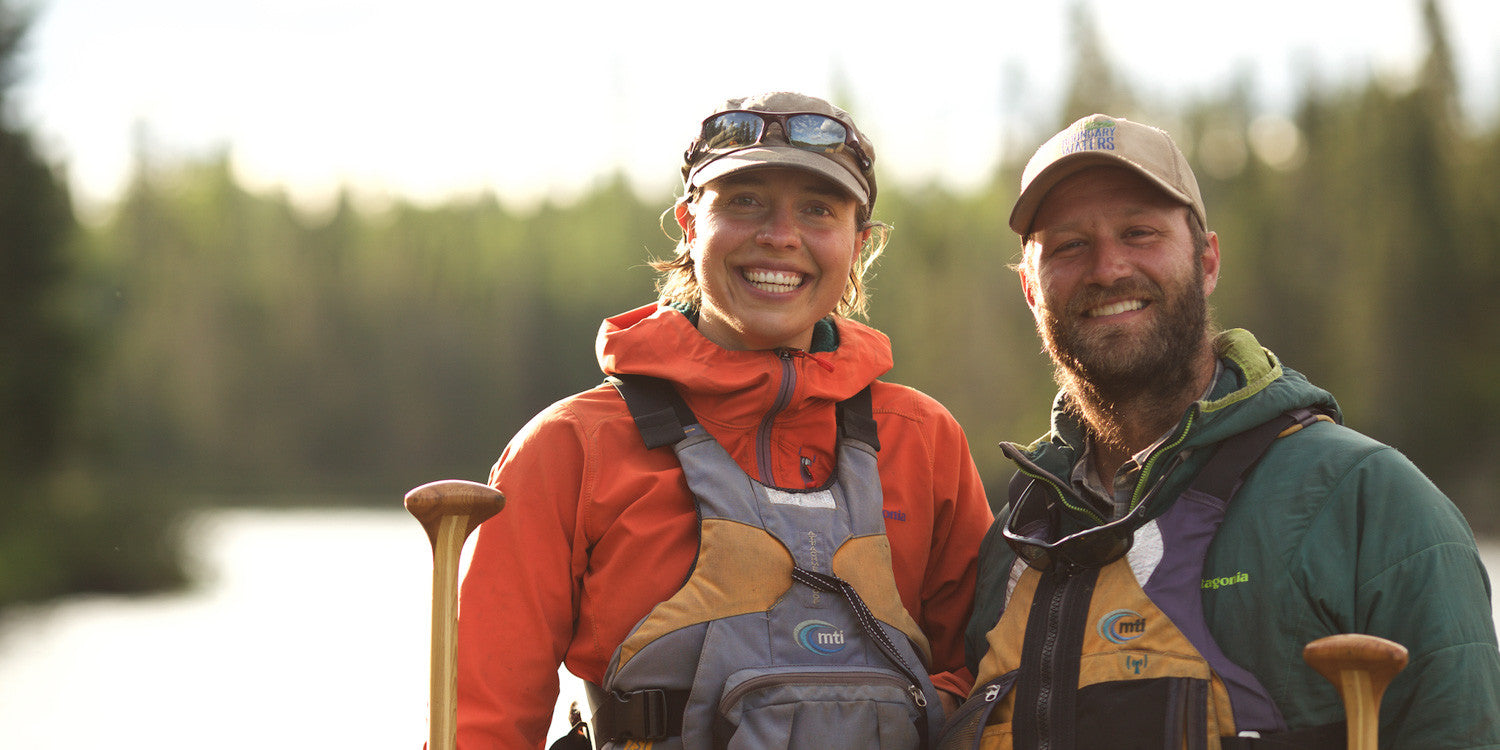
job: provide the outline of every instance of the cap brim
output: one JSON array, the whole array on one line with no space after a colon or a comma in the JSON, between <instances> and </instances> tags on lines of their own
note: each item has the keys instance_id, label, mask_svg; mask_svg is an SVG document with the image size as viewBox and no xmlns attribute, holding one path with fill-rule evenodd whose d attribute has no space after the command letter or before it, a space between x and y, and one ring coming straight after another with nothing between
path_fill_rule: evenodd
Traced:
<instances>
[{"instance_id":1,"label":"cap brim","mask_svg":"<svg viewBox=\"0 0 1500 750\"><path fill-rule=\"evenodd\" d=\"M689 188L700 187L715 179L733 173L750 169L777 167L800 169L816 173L829 179L841 187L862 204L869 204L868 191L848 170L829 158L803 149L762 145L729 153L701 163L689 173L687 184Z\"/></svg>"},{"instance_id":2,"label":"cap brim","mask_svg":"<svg viewBox=\"0 0 1500 750\"><path fill-rule=\"evenodd\" d=\"M1192 198L1159 178L1146 168L1128 159L1111 152L1089 151L1068 155L1053 162L1036 175L1025 187L1014 205L1008 221L1010 228L1019 235L1023 236L1030 232L1038 209L1049 192L1060 182L1082 170L1096 166L1122 166L1132 170L1157 186L1170 196L1191 208L1195 205Z\"/></svg>"}]
</instances>

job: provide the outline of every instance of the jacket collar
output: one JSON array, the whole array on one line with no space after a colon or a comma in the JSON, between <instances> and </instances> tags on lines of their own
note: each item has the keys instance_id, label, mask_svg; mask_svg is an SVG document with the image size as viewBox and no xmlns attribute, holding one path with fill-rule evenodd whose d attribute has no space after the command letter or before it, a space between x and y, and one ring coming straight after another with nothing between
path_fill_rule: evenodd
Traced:
<instances>
[{"instance_id":1,"label":"jacket collar","mask_svg":"<svg viewBox=\"0 0 1500 750\"><path fill-rule=\"evenodd\" d=\"M838 401L848 398L891 368L893 362L888 338L877 330L844 318L829 319L822 341L832 350L811 352L733 351L720 347L703 336L684 312L669 306L651 304L608 318L603 322L596 343L597 358L604 374L638 373L667 379L677 383L691 403L694 395L728 398L771 390L772 396L781 384L787 362L791 361L798 373L796 398Z\"/></svg>"}]
</instances>

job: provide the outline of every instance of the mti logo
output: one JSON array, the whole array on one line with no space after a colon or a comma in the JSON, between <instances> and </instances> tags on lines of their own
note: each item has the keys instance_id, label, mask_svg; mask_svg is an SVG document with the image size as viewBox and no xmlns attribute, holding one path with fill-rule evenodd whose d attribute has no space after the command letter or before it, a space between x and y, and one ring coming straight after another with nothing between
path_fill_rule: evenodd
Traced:
<instances>
[{"instance_id":1,"label":"mti logo","mask_svg":"<svg viewBox=\"0 0 1500 750\"><path fill-rule=\"evenodd\" d=\"M1098 623L1098 632L1100 636L1115 644L1122 644L1140 637L1146 633L1146 619L1136 611L1122 609L1111 612L1104 616Z\"/></svg>"},{"instance_id":2,"label":"mti logo","mask_svg":"<svg viewBox=\"0 0 1500 750\"><path fill-rule=\"evenodd\" d=\"M809 620L798 624L795 630L797 641L802 647L814 653L825 655L836 653L842 650L845 646L845 638L844 631L830 623L819 620Z\"/></svg>"}]
</instances>

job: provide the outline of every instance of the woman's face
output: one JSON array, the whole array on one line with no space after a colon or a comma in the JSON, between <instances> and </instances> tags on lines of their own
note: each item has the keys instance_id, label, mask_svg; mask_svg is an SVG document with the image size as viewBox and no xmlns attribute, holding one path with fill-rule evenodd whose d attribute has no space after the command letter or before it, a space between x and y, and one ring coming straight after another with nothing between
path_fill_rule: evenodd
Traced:
<instances>
[{"instance_id":1,"label":"woman's face","mask_svg":"<svg viewBox=\"0 0 1500 750\"><path fill-rule=\"evenodd\" d=\"M699 330L714 343L731 350L755 350L785 347L805 350L810 345L814 324L832 313L842 298L861 245L869 231L857 231L858 202L836 184L809 171L786 168L763 168L733 173L707 183L697 200L679 207L677 217L689 246L701 294Z\"/></svg>"}]
</instances>

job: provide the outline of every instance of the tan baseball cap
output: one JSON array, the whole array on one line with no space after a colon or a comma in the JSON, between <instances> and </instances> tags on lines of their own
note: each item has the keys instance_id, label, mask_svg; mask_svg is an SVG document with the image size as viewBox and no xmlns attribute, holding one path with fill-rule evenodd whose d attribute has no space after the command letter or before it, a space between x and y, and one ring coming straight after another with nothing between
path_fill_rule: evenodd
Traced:
<instances>
[{"instance_id":1,"label":"tan baseball cap","mask_svg":"<svg viewBox=\"0 0 1500 750\"><path fill-rule=\"evenodd\" d=\"M832 149L816 151L792 146L783 127L775 123L769 123L760 143L730 151L702 151L699 147L703 140L701 131L684 154L683 178L685 187L690 191L722 176L747 169L773 167L790 167L814 172L826 177L842 187L861 203L872 207L877 190L873 168L875 156L873 144L859 131L848 113L820 98L792 92L771 92L752 96L727 100L706 117L704 122L726 112L745 111L772 113L806 113L823 115L833 119L846 128L858 144L857 148L841 143Z\"/></svg>"},{"instance_id":2,"label":"tan baseball cap","mask_svg":"<svg viewBox=\"0 0 1500 750\"><path fill-rule=\"evenodd\" d=\"M1123 166L1132 169L1190 208L1202 226L1207 227L1206 212L1197 181L1184 155L1165 131L1139 123L1103 114L1094 114L1076 121L1044 143L1028 162L1021 179L1021 191L1009 217L1009 225L1017 234L1026 235L1044 198L1050 190L1065 178L1087 167L1103 165Z\"/></svg>"}]
</instances>

